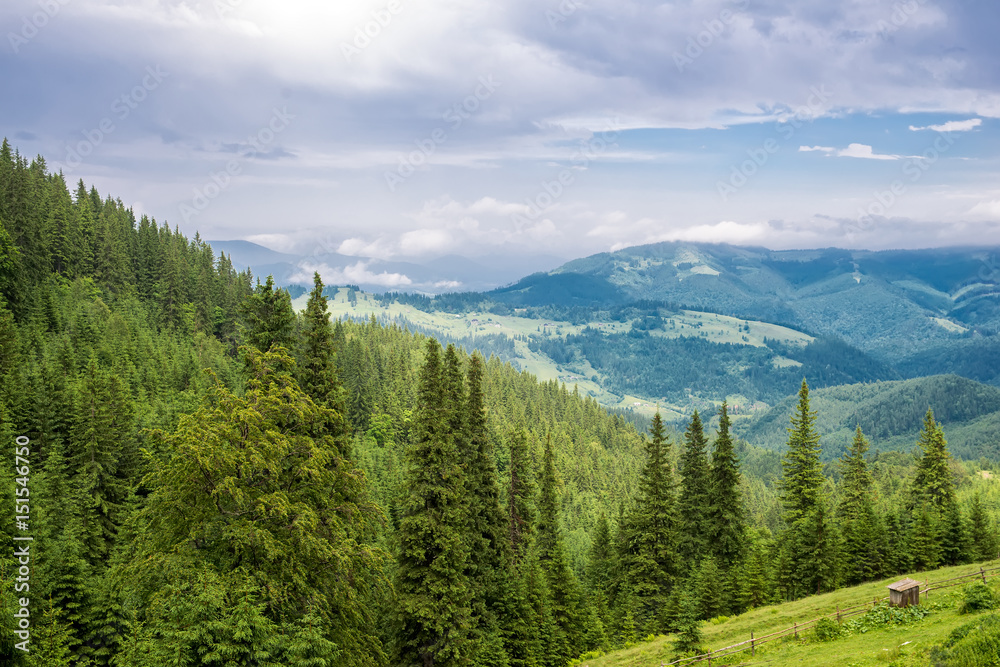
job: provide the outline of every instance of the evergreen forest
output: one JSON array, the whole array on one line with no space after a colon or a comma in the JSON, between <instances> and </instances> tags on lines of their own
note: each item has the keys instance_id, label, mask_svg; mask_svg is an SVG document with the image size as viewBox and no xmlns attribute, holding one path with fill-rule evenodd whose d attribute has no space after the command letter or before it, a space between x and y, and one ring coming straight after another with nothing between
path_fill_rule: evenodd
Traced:
<instances>
[{"instance_id":1,"label":"evergreen forest","mask_svg":"<svg viewBox=\"0 0 1000 667\"><path fill-rule=\"evenodd\" d=\"M823 457L809 385L881 372L859 356L847 357L841 370L817 363L786 371L780 379L800 386L787 400L780 448L737 438L728 405L687 415L682 424L632 419L557 381L542 382L494 356L392 323L331 318L322 277L316 273L305 309L295 313L290 292L215 253L202 239L135 213L118 199L49 171L42 156L28 161L5 140L0 148L0 442L5 442L0 520L0 660L18 666L566 667L588 652L611 650L663 632L696 639L699 621L912 571L997 557L998 462L972 450L953 457L936 414L954 411L947 394L932 394L936 404L901 405L858 421L839 458ZM658 369L684 365L695 387L729 361L694 339L677 339L653 368L606 359L621 383L655 383ZM874 451L869 441L903 414L921 431L910 452ZM841 349L820 340L813 356L824 359ZM588 332L572 340L579 347L598 345ZM636 332L629 345L648 345L650 336Z\"/></svg>"}]
</instances>

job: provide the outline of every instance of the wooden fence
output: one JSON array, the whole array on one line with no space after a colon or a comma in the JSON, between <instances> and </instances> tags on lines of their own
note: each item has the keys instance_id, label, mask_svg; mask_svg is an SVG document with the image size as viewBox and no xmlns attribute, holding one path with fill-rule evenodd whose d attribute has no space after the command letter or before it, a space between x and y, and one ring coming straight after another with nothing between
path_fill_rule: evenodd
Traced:
<instances>
[{"instance_id":1,"label":"wooden fence","mask_svg":"<svg viewBox=\"0 0 1000 667\"><path fill-rule=\"evenodd\" d=\"M888 597L879 598L875 597L871 603L866 602L857 606L840 609L839 605L835 612L800 623L793 623L792 627L758 637L751 632L750 638L744 641L699 655L686 658L682 658L669 663L661 663L661 667L692 664L698 662L707 661L710 666L713 661L741 652L750 651L751 656L755 655L756 649L766 643L791 635L798 637L799 632L814 627L816 623L823 619L835 619L840 624L845 618L864 613L877 606L880 602L887 601ZM958 585L974 578L980 578L985 584L987 577L1000 576L1000 567L985 568L980 567L978 571L957 577L936 582L925 581L920 592L926 601L931 591Z\"/></svg>"}]
</instances>

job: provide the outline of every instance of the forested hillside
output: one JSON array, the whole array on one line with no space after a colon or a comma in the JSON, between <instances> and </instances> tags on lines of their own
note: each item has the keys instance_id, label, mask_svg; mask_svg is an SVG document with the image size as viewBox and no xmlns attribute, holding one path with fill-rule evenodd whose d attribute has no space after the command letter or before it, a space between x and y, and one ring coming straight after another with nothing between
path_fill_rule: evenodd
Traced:
<instances>
[{"instance_id":1,"label":"forested hillside","mask_svg":"<svg viewBox=\"0 0 1000 667\"><path fill-rule=\"evenodd\" d=\"M919 567L973 561L995 552L1000 491L995 475L951 458L940 423L903 391L900 410L875 413L865 429L922 427L917 455L870 453L860 429L839 461L825 463L807 384L801 383L783 456L734 437L728 405L685 415L680 433L655 416L646 434L579 391L392 324L332 319L319 274L300 313L271 279L257 280L208 247L79 183L71 188L39 158L29 162L4 143L0 155L0 435L11 462L3 467L0 530L9 548L0 553L0 654L7 664L37 666L288 665L303 667L496 665L562 667L586 651L611 650L653 632L696 631L699 620ZM949 393L919 394L947 415ZM713 368L692 349L691 364Z\"/></svg>"}]
</instances>

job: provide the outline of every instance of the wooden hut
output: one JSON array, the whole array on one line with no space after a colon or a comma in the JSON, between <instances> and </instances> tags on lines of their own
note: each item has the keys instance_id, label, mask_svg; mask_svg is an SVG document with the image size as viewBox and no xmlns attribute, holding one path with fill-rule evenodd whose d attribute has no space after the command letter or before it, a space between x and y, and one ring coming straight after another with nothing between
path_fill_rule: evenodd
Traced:
<instances>
[{"instance_id":1,"label":"wooden hut","mask_svg":"<svg viewBox=\"0 0 1000 667\"><path fill-rule=\"evenodd\" d=\"M919 604L920 586L920 582L909 578L905 578L888 586L890 593L890 606L903 607Z\"/></svg>"}]
</instances>

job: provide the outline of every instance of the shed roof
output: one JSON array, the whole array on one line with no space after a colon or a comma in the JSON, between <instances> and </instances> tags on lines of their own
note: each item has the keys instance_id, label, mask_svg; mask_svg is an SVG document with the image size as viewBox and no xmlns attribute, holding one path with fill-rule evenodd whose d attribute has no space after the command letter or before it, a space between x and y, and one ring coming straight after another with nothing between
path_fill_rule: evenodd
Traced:
<instances>
[{"instance_id":1,"label":"shed roof","mask_svg":"<svg viewBox=\"0 0 1000 667\"><path fill-rule=\"evenodd\" d=\"M893 591L904 591L915 587L919 587L920 582L909 578L904 578L904 579L889 585L888 588Z\"/></svg>"}]
</instances>

